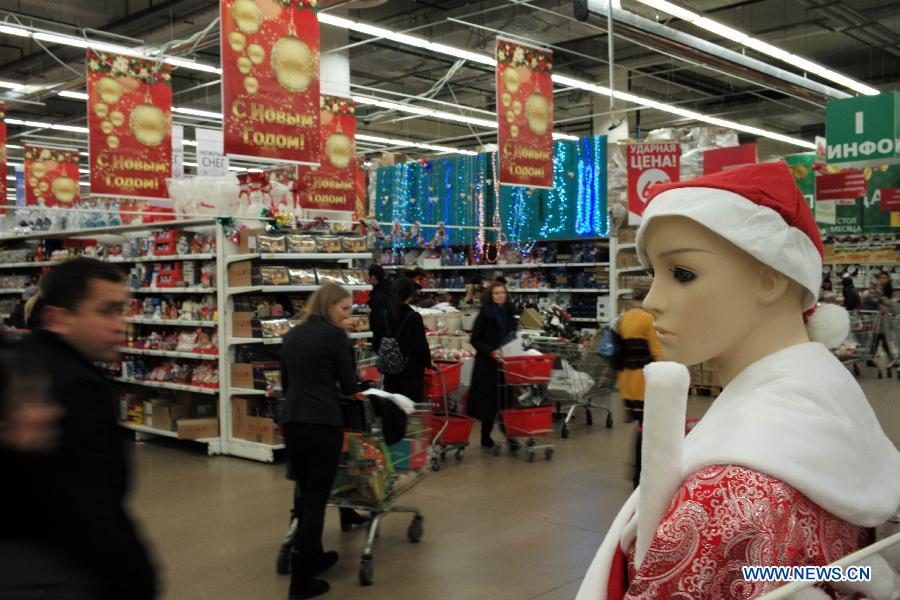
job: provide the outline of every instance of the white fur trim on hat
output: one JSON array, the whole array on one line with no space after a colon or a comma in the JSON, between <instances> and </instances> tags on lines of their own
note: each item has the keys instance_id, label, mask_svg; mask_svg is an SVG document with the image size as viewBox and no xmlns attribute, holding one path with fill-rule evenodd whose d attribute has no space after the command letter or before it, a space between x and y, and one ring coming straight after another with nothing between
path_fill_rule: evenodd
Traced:
<instances>
[{"instance_id":1,"label":"white fur trim on hat","mask_svg":"<svg viewBox=\"0 0 900 600\"><path fill-rule=\"evenodd\" d=\"M647 205L636 239L639 256L644 265L648 265L644 236L648 225L654 218L666 216L681 216L697 222L740 248L761 262L777 270L801 285L808 291L804 303L804 310L815 306L821 284L822 272L822 258L812 240L801 230L788 225L777 211L758 204L738 194L721 189L701 187L681 187L662 192Z\"/></svg>"},{"instance_id":2,"label":"white fur trim on hat","mask_svg":"<svg viewBox=\"0 0 900 600\"><path fill-rule=\"evenodd\" d=\"M833 304L820 304L809 317L806 324L806 329L810 339L821 343L830 349L837 348L847 338L850 328L849 314L844 308Z\"/></svg>"}]
</instances>

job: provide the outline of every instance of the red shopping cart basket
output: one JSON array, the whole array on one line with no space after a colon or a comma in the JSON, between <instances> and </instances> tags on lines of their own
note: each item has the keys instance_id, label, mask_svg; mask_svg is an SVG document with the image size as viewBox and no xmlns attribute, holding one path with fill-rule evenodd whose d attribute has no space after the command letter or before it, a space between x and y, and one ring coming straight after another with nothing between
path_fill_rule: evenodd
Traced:
<instances>
[{"instance_id":1,"label":"red shopping cart basket","mask_svg":"<svg viewBox=\"0 0 900 600\"><path fill-rule=\"evenodd\" d=\"M436 445L444 446L446 445L467 444L470 436L473 425L477 422L474 418L457 415L450 415L446 416L436 415L432 415L432 430L437 437L434 441Z\"/></svg>"},{"instance_id":2,"label":"red shopping cart basket","mask_svg":"<svg viewBox=\"0 0 900 600\"><path fill-rule=\"evenodd\" d=\"M436 361L434 364L435 369L426 369L425 374L425 386L424 395L425 399L433 403L442 401L447 395L458 390L460 386L462 362L448 362ZM444 410L442 405L439 410Z\"/></svg>"},{"instance_id":3,"label":"red shopping cart basket","mask_svg":"<svg viewBox=\"0 0 900 600\"><path fill-rule=\"evenodd\" d=\"M549 405L531 408L501 410L500 412L508 437L545 437L552 432L552 421L553 407Z\"/></svg>"},{"instance_id":4,"label":"red shopping cart basket","mask_svg":"<svg viewBox=\"0 0 900 600\"><path fill-rule=\"evenodd\" d=\"M533 384L546 384L550 381L553 367L558 355L548 354L541 355L507 356L499 358L506 378L506 383L510 385Z\"/></svg>"}]
</instances>

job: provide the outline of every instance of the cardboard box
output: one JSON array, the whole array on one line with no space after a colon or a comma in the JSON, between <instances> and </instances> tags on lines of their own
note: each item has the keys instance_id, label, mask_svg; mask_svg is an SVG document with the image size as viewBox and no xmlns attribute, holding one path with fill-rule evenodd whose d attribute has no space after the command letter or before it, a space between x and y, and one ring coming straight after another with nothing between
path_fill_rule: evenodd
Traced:
<instances>
[{"instance_id":1,"label":"cardboard box","mask_svg":"<svg viewBox=\"0 0 900 600\"><path fill-rule=\"evenodd\" d=\"M177 404L170 401L154 401L158 403L153 406L153 427L157 429L168 431L175 431L178 420L189 418L189 406L186 404Z\"/></svg>"},{"instance_id":2,"label":"cardboard box","mask_svg":"<svg viewBox=\"0 0 900 600\"><path fill-rule=\"evenodd\" d=\"M245 254L250 253L257 252L256 235L262 233L262 234L266 233L266 228L258 228L256 229L246 229L241 231L240 236L240 252Z\"/></svg>"},{"instance_id":3,"label":"cardboard box","mask_svg":"<svg viewBox=\"0 0 900 600\"><path fill-rule=\"evenodd\" d=\"M276 444L281 434L274 420L266 417L256 417L250 415L251 400L244 398L234 398L232 406L232 435L237 438L267 444Z\"/></svg>"},{"instance_id":4,"label":"cardboard box","mask_svg":"<svg viewBox=\"0 0 900 600\"><path fill-rule=\"evenodd\" d=\"M253 389L253 366L249 363L231 363L231 386L235 388L248 389Z\"/></svg>"},{"instance_id":5,"label":"cardboard box","mask_svg":"<svg viewBox=\"0 0 900 600\"><path fill-rule=\"evenodd\" d=\"M246 389L268 390L271 386L266 376L266 372L278 372L276 387L281 388L280 371L281 373L281 365L280 361L259 361L251 363L232 363L231 368L231 387Z\"/></svg>"},{"instance_id":6,"label":"cardboard box","mask_svg":"<svg viewBox=\"0 0 900 600\"><path fill-rule=\"evenodd\" d=\"M216 397L203 397L201 398L195 397L190 404L190 417L195 419L206 418L212 418L216 417L217 409L216 411L217 405Z\"/></svg>"},{"instance_id":7,"label":"cardboard box","mask_svg":"<svg viewBox=\"0 0 900 600\"><path fill-rule=\"evenodd\" d=\"M219 422L217 418L204 418L202 419L180 419L177 423L178 439L194 439L219 437Z\"/></svg>"},{"instance_id":8,"label":"cardboard box","mask_svg":"<svg viewBox=\"0 0 900 600\"><path fill-rule=\"evenodd\" d=\"M253 285L252 280L252 274L253 268L252 261L247 260L232 263L228 265L228 285L232 287L247 287Z\"/></svg>"},{"instance_id":9,"label":"cardboard box","mask_svg":"<svg viewBox=\"0 0 900 600\"><path fill-rule=\"evenodd\" d=\"M248 338L253 337L253 327L251 322L255 317L255 313L251 312L234 312L232 315L232 336L237 337Z\"/></svg>"}]
</instances>

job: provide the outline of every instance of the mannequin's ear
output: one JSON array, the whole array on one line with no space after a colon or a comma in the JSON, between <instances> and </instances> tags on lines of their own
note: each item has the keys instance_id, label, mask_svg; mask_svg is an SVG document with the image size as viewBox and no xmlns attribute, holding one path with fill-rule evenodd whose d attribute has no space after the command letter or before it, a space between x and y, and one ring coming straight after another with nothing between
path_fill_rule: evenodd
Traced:
<instances>
[{"instance_id":1,"label":"mannequin's ear","mask_svg":"<svg viewBox=\"0 0 900 600\"><path fill-rule=\"evenodd\" d=\"M763 305L770 305L778 302L788 293L791 288L791 280L780 272L766 265L760 265L758 275L759 279L758 298L759 302Z\"/></svg>"}]
</instances>

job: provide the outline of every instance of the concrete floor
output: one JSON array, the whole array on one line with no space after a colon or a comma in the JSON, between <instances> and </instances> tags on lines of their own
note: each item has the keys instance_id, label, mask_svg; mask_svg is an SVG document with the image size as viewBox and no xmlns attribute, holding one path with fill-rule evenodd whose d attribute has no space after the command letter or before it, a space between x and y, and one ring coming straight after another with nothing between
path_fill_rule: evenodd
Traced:
<instances>
[{"instance_id":1,"label":"concrete floor","mask_svg":"<svg viewBox=\"0 0 900 600\"><path fill-rule=\"evenodd\" d=\"M590 430L579 421L566 441L554 436L556 455L552 461L539 460L532 464L506 454L497 458L472 447L461 463L449 458L444 467L403 498L404 503L418 507L425 518L425 536L419 545L406 542L408 515L387 516L374 552L374 586L361 588L356 577L366 531L340 532L335 508L328 511L324 548L340 551L342 561L326 575L333 589L326 597L344 600L403 598L453 600L571 600L612 518L631 490L629 465L634 425L622 423L620 409L615 409L616 425L604 430L601 417ZM135 452L137 476L133 506L160 563L166 600L274 600L287 598L288 578L275 574L275 556L287 525L293 485L284 479L284 464L267 465L229 457L208 458L190 443L165 441L138 444ZM868 373L860 380L887 434L900 447L900 381L878 380ZM711 402L708 398L693 398L689 403L689 416L700 417Z\"/></svg>"}]
</instances>

